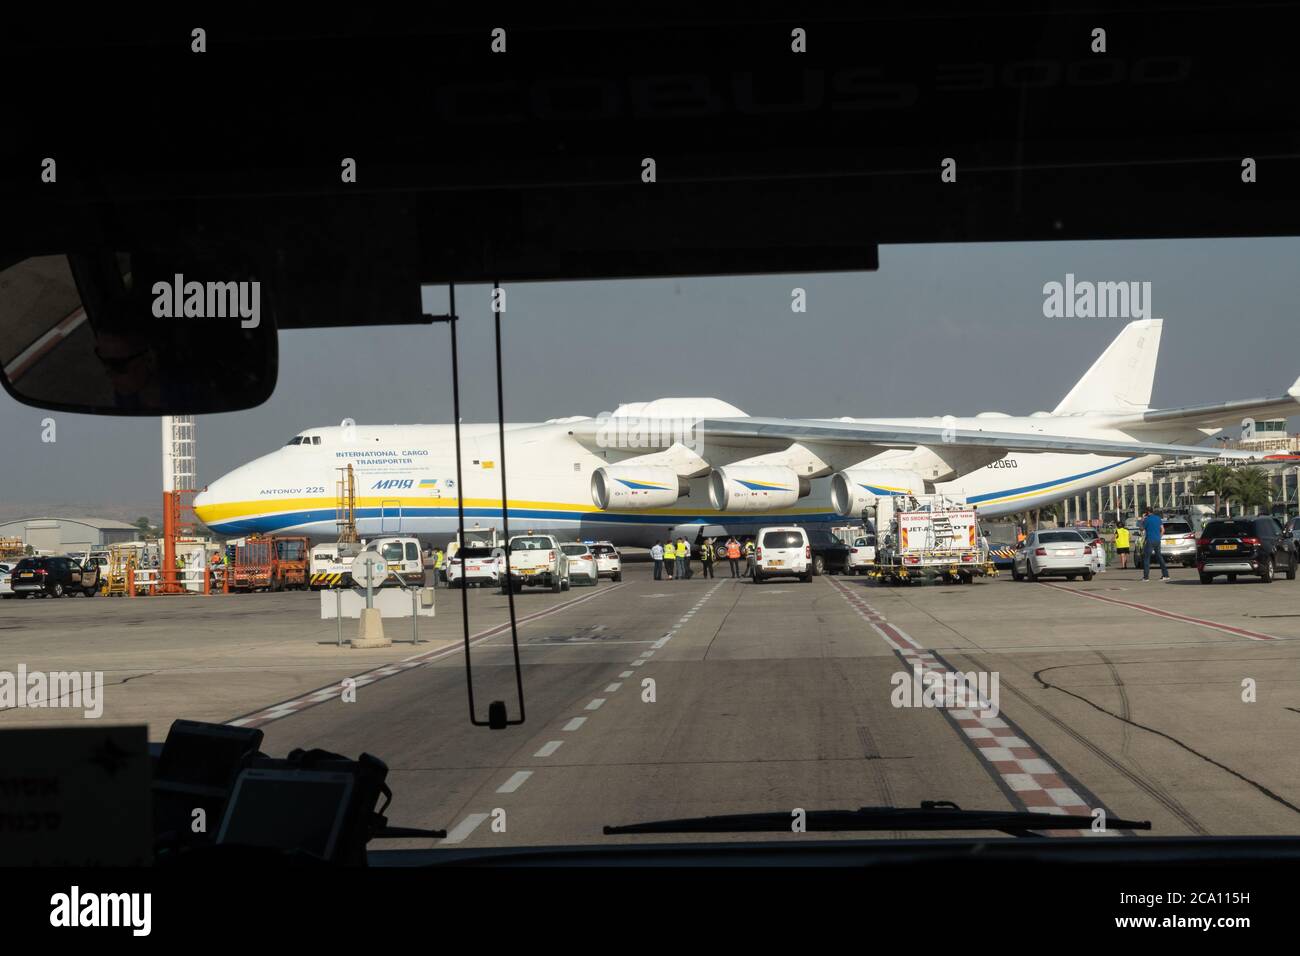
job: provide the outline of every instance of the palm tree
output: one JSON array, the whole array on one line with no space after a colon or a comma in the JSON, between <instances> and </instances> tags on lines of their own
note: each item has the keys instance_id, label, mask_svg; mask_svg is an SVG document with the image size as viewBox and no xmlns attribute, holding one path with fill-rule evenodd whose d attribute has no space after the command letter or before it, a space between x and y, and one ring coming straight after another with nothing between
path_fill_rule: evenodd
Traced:
<instances>
[{"instance_id":1,"label":"palm tree","mask_svg":"<svg viewBox=\"0 0 1300 956\"><path fill-rule=\"evenodd\" d=\"M1212 494L1215 498L1215 516L1219 513L1220 505L1229 494L1233 484L1234 476L1233 468L1217 463L1211 463L1202 470L1193 492L1198 495Z\"/></svg>"},{"instance_id":2,"label":"palm tree","mask_svg":"<svg viewBox=\"0 0 1300 956\"><path fill-rule=\"evenodd\" d=\"M1256 507L1266 508L1271 504L1273 495L1270 477L1260 468L1244 468L1238 470L1233 474L1227 490L1229 497L1241 505L1243 512L1247 509Z\"/></svg>"}]
</instances>

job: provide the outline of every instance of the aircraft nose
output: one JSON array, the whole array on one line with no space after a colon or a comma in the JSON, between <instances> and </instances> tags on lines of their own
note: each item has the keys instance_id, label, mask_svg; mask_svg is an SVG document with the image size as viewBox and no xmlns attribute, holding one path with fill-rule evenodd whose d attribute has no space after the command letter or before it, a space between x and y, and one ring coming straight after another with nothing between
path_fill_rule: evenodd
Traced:
<instances>
[{"instance_id":1,"label":"aircraft nose","mask_svg":"<svg viewBox=\"0 0 1300 956\"><path fill-rule=\"evenodd\" d=\"M211 482L201 491L196 494L193 501L193 509L197 518L206 525L211 526L214 520L219 517L219 506L229 502L229 482L223 477Z\"/></svg>"}]
</instances>

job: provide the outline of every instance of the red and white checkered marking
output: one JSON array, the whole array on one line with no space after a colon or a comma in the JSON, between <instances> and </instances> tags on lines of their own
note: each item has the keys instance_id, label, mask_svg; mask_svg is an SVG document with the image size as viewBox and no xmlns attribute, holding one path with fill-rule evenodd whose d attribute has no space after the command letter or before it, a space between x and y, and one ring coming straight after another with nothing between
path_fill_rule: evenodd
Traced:
<instances>
[{"instance_id":1,"label":"red and white checkered marking","mask_svg":"<svg viewBox=\"0 0 1300 956\"><path fill-rule=\"evenodd\" d=\"M981 716L993 709L990 703L980 697L977 689L962 677L960 683L966 688L967 700L977 704L970 709L949 709L948 715L964 733L967 743L991 773L999 779L1029 811L1061 815L1088 815L1093 809L1065 780L1060 770L1035 744L1022 738L999 716ZM950 669L899 627L891 623L858 594L836 581L831 582L854 609L899 655L911 667L920 667L923 674L961 675ZM1047 831L1051 833L1102 835L1096 830L1080 831Z\"/></svg>"},{"instance_id":2,"label":"red and white checkered marking","mask_svg":"<svg viewBox=\"0 0 1300 956\"><path fill-rule=\"evenodd\" d=\"M289 716L332 699L341 699L344 681L351 681L355 687L360 687L388 678L463 650L463 644L458 642L447 647L428 651L346 678L303 695L226 722L230 726L257 727ZM618 583L584 596L517 619L516 623L520 625L551 615L610 593L626 585ZM509 629L510 625L508 621L471 636L471 645L477 644Z\"/></svg>"}]
</instances>

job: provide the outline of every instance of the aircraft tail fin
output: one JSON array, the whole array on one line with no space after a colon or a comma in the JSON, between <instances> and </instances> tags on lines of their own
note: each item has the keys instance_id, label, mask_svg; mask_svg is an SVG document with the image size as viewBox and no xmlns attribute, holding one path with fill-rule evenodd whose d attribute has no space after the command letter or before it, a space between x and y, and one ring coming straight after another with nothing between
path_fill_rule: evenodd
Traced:
<instances>
[{"instance_id":1,"label":"aircraft tail fin","mask_svg":"<svg viewBox=\"0 0 1300 956\"><path fill-rule=\"evenodd\" d=\"M1130 322L1117 336L1054 410L1053 414L1065 414L1095 411L1141 411L1149 408L1162 328L1162 319L1147 319Z\"/></svg>"}]
</instances>

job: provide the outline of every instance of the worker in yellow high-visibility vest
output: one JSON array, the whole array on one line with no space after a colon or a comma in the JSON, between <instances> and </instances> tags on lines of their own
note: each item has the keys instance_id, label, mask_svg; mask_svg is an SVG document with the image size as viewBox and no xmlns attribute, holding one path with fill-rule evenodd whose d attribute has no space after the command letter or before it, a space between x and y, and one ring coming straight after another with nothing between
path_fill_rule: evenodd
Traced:
<instances>
[{"instance_id":1,"label":"worker in yellow high-visibility vest","mask_svg":"<svg viewBox=\"0 0 1300 956\"><path fill-rule=\"evenodd\" d=\"M1126 526L1122 523L1117 526L1115 537L1115 546L1117 555L1119 559L1121 568L1127 568L1127 562L1130 551L1130 534Z\"/></svg>"}]
</instances>

